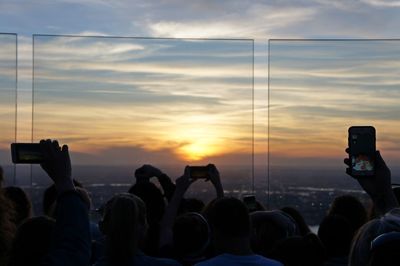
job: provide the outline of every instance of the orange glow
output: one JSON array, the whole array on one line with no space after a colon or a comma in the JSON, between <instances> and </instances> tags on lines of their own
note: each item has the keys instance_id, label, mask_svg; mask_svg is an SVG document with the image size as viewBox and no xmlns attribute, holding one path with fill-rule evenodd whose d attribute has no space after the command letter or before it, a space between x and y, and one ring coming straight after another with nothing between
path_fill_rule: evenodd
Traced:
<instances>
[{"instance_id":1,"label":"orange glow","mask_svg":"<svg viewBox=\"0 0 400 266\"><path fill-rule=\"evenodd\" d=\"M216 150L210 144L205 142L198 141L189 144L182 147L177 150L178 156L187 161L198 161L216 154Z\"/></svg>"}]
</instances>

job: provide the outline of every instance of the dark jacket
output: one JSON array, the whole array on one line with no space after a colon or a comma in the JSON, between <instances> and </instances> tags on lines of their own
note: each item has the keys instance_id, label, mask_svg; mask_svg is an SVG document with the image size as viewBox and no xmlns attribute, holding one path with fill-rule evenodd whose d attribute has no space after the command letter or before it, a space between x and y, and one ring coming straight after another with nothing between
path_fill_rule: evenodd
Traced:
<instances>
[{"instance_id":1,"label":"dark jacket","mask_svg":"<svg viewBox=\"0 0 400 266\"><path fill-rule=\"evenodd\" d=\"M41 266L88 266L90 261L91 247L90 228L89 223L88 206L76 191L68 191L59 196L57 200L56 217L56 225L52 247L50 249L49 253L42 262Z\"/></svg>"}]
</instances>

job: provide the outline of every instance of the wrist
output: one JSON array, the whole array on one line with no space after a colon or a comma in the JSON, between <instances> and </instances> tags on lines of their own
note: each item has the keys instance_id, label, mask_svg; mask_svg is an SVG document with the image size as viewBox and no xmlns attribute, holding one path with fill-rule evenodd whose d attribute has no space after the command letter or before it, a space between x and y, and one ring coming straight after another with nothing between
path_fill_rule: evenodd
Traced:
<instances>
[{"instance_id":1,"label":"wrist","mask_svg":"<svg viewBox=\"0 0 400 266\"><path fill-rule=\"evenodd\" d=\"M371 198L374 203L376 207L378 212L382 215L394 208L398 207L399 205L395 196L392 191L388 191L390 192L386 193L371 195Z\"/></svg>"}]
</instances>

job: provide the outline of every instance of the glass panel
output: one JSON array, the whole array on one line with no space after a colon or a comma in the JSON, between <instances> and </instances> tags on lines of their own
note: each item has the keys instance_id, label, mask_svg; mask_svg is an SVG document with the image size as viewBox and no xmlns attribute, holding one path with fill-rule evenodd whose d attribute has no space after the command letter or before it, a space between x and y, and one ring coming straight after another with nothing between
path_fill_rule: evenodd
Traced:
<instances>
[{"instance_id":1,"label":"glass panel","mask_svg":"<svg viewBox=\"0 0 400 266\"><path fill-rule=\"evenodd\" d=\"M339 195L351 193L361 199L366 198L355 180L346 175L343 160L347 155L345 151L347 144L347 129L353 125L374 125L377 132L377 147L392 170L393 182L400 182L400 121L398 115L400 111L400 77L399 72L400 46L398 41L302 41L270 40L270 86L269 153L270 159L269 170L271 185L271 205L276 208L294 204L305 215L309 225L318 224L334 198Z\"/></svg>"},{"instance_id":2,"label":"glass panel","mask_svg":"<svg viewBox=\"0 0 400 266\"><path fill-rule=\"evenodd\" d=\"M4 169L5 178L4 182L4 186L11 185L15 182L15 169L11 160L10 143L15 142L16 131L15 127L16 115L16 78L17 74L16 70L17 66L16 56L17 50L16 52L17 35L13 34L0 34L0 127L1 131L0 138L0 164Z\"/></svg>"},{"instance_id":3,"label":"glass panel","mask_svg":"<svg viewBox=\"0 0 400 266\"><path fill-rule=\"evenodd\" d=\"M253 40L205 40L85 37L35 35L34 40L34 125L33 130L34 142L44 138L54 138L70 146L75 177L91 191L96 205L116 192L126 191L134 181L133 171L144 163L159 167L174 179L182 174L185 165L203 165L214 162L220 170L225 190L247 193L252 182L252 103L253 81ZM216 194L210 183L196 182L189 194L208 199ZM37 189L48 183L39 168L34 168L34 181Z\"/></svg>"}]
</instances>

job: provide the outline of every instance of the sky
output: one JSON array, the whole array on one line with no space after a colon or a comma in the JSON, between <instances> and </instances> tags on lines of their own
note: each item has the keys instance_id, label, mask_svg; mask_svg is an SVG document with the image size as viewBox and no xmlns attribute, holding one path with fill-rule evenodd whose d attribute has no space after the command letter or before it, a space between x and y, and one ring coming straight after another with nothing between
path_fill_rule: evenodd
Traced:
<instances>
[{"instance_id":1,"label":"sky","mask_svg":"<svg viewBox=\"0 0 400 266\"><path fill-rule=\"evenodd\" d=\"M96 123L96 139L90 135L91 124L83 119L74 119L81 125L71 124L64 128L65 142L75 143L80 157L88 161L99 161L99 156L92 157L102 143L102 154L109 154L102 160L108 160L118 150L110 151L110 147L117 147L122 155L121 142L130 142L126 157L134 157L137 153L157 155L162 161L168 158L186 162L198 162L225 157L234 162L251 159L251 131L247 129L252 117L246 108L251 97L252 41L239 41L225 42L209 41L207 46L187 45L187 41L157 43L132 41L98 42L89 38L86 44L79 41L37 36L35 54L36 59L35 86L39 91L57 87L48 102L65 100L64 105L78 104L82 99L86 107L67 113L74 117L87 117L95 111L98 120L107 120L106 124ZM18 117L18 140L30 141L32 72L32 34L58 34L141 37L254 39L254 69L255 159L258 164L264 164L267 157L268 73L268 40L283 38L395 38L399 37L400 13L400 1L357 0L351 1L326 0L264 1L223 0L219 1L108 1L98 0L8 1L0 0L0 32L18 33L19 94ZM342 146L345 146L347 126L351 123L369 122L368 115L373 114L376 120L388 122L379 125L378 132L383 132L385 149L394 148L390 156L396 157L396 103L398 79L396 43L381 43L362 46L347 43L343 48L335 44L322 46L312 43L291 44L277 41L271 43L270 87L271 91L270 106L271 125L270 134L271 149L277 162L291 157L299 159L341 157ZM45 116L55 115L64 116L47 104L45 98L37 98L35 136L41 137L40 128L59 128L57 119ZM119 121L141 121L142 128L129 131L144 137L129 141L125 138L106 142L104 132L113 127L112 123L120 125ZM113 121L118 104L133 98L125 97L126 90L133 87L136 94L148 99L133 97L142 103L149 99L162 107L155 110L137 106ZM181 126L189 116L182 115L181 105L174 111L167 105L186 98L191 126ZM98 91L114 96L108 114L95 109L104 104ZM98 83L106 79L122 93L107 92L111 88ZM367 85L363 77L369 77L377 70L382 71L378 79L370 79ZM151 114L159 120L156 128L149 126ZM97 149L84 145L89 137L96 142ZM186 53L205 53L193 61ZM64 88L72 86L80 92L74 95L70 88L66 94ZM136 75L142 74L139 69L147 71L140 83ZM166 124L178 130L162 132ZM371 101L357 101L360 95L364 96ZM183 95L176 85L188 90ZM350 114L354 116L352 120L342 121ZM235 114L234 105L243 106ZM165 52L177 55L167 59ZM204 145L214 147L207 150L201 150ZM355 93L346 101L350 90ZM374 106L371 99L380 99ZM380 82L370 83L377 80L386 81L384 85ZM77 74L80 82L73 83ZM81 130L79 134L71 133L76 129ZM88 94L84 97L79 96L82 91ZM351 61L359 63L348 67ZM119 126L118 131L127 132L123 128ZM196 84L188 89L187 83ZM362 108L360 112L355 112L354 108ZM243 89L248 92L239 96ZM139 54L143 60L136 61ZM80 67L75 73L77 63Z\"/></svg>"}]
</instances>

